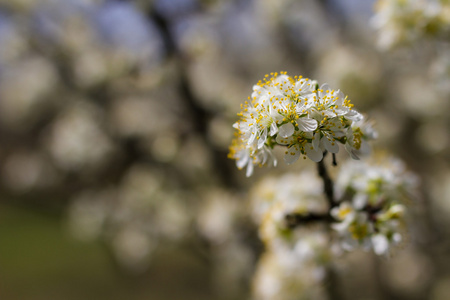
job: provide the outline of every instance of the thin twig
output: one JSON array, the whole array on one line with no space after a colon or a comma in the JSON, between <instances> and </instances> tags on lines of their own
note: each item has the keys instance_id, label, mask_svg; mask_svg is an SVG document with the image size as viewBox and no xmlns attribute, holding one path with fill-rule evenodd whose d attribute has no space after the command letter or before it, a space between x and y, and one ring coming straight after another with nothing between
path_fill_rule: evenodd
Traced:
<instances>
[{"instance_id":1,"label":"thin twig","mask_svg":"<svg viewBox=\"0 0 450 300\"><path fill-rule=\"evenodd\" d=\"M332 164L333 166L337 166L337 162L335 153L332 153Z\"/></svg>"}]
</instances>

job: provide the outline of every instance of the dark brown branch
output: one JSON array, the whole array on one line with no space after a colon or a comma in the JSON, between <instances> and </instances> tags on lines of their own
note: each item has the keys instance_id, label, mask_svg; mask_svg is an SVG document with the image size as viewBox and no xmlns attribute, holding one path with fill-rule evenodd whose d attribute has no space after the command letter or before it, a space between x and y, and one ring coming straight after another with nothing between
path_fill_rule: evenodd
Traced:
<instances>
[{"instance_id":1,"label":"dark brown branch","mask_svg":"<svg viewBox=\"0 0 450 300\"><path fill-rule=\"evenodd\" d=\"M292 213L285 216L286 224L286 226L290 229L292 229L300 225L302 225L320 222L332 222L333 220L330 214L316 214L312 213L305 215L298 214Z\"/></svg>"},{"instance_id":2,"label":"dark brown branch","mask_svg":"<svg viewBox=\"0 0 450 300\"><path fill-rule=\"evenodd\" d=\"M317 168L319 176L322 178L324 185L324 192L325 194L330 207L330 210L334 207L336 206L336 202L334 199L334 189L333 182L329 175L324 162L325 157L327 153L328 152L324 152L324 157L321 161L317 163Z\"/></svg>"}]
</instances>

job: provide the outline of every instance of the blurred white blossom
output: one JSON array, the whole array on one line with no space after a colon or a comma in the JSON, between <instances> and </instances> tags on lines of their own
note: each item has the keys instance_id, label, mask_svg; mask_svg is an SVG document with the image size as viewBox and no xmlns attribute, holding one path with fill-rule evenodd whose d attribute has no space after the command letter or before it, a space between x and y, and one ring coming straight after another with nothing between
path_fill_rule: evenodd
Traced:
<instances>
[{"instance_id":1,"label":"blurred white blossom","mask_svg":"<svg viewBox=\"0 0 450 300\"><path fill-rule=\"evenodd\" d=\"M79 102L61 113L52 125L50 136L48 138L48 146L51 154L56 163L61 169L68 170L79 171L84 168L94 170L108 162L112 157L114 150L114 145L110 138L106 133L101 122L101 116L99 111L92 104L85 102Z\"/></svg>"},{"instance_id":2,"label":"blurred white blossom","mask_svg":"<svg viewBox=\"0 0 450 300\"><path fill-rule=\"evenodd\" d=\"M333 226L339 236L339 242L345 251L360 247L367 250L373 249L376 254L388 254L390 246L401 241L402 226L404 222L404 212L408 203L417 193L418 178L406 170L404 164L399 160L392 158L383 159L377 158L370 162L352 161L346 163L342 166L336 182L336 195L341 204L331 210L331 214L337 222Z\"/></svg>"},{"instance_id":3,"label":"blurred white blossom","mask_svg":"<svg viewBox=\"0 0 450 300\"><path fill-rule=\"evenodd\" d=\"M378 31L378 37L377 44L382 49L389 49L401 45L407 45L428 37L444 37L450 33L450 3L446 0L433 0L429 1L423 0L379 0L376 6L376 14L372 20L373 25Z\"/></svg>"}]
</instances>

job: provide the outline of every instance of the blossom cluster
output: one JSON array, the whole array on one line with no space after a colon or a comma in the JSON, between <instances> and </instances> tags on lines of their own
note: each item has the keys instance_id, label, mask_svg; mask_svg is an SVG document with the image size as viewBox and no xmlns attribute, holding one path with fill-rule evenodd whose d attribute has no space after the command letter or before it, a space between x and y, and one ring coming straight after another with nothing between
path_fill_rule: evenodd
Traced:
<instances>
[{"instance_id":1,"label":"blossom cluster","mask_svg":"<svg viewBox=\"0 0 450 300\"><path fill-rule=\"evenodd\" d=\"M326 265L330 258L328 231L322 223L307 227L290 228L286 221L286 216L293 213L304 215L311 213L326 214L328 208L323 192L322 182L311 173L306 172L299 174L287 174L278 179L268 178L262 181L253 189L251 199L251 207L255 221L259 226L259 234L266 247L266 251L259 261L253 281L253 295L255 299L325 299L323 280L326 274Z\"/></svg>"},{"instance_id":2,"label":"blossom cluster","mask_svg":"<svg viewBox=\"0 0 450 300\"><path fill-rule=\"evenodd\" d=\"M287 174L277 178L272 177L263 179L252 189L250 198L253 217L258 227L259 236L264 244L266 250L259 261L253 281L253 294L256 299L322 299L326 298L323 292L326 270L332 266L333 258L353 249L361 248L379 255L387 255L392 246L401 241L404 222L405 205L415 193L417 178L406 170L402 162L396 159L381 156L368 162L351 160L341 165L335 186L332 204L324 193L324 182L308 168L299 174Z\"/></svg>"},{"instance_id":3,"label":"blossom cluster","mask_svg":"<svg viewBox=\"0 0 450 300\"><path fill-rule=\"evenodd\" d=\"M381 161L376 159L371 162L348 162L342 166L336 185L336 195L341 204L330 211L336 222L332 226L338 233L341 247L345 250L351 250L358 247L368 250L372 249L378 255L387 254L391 246L401 241L401 229L404 222L405 202L411 198L417 184L417 180L415 176L407 172L402 162L393 158Z\"/></svg>"},{"instance_id":4,"label":"blossom cluster","mask_svg":"<svg viewBox=\"0 0 450 300\"><path fill-rule=\"evenodd\" d=\"M376 14L372 20L373 26L379 30L378 45L381 49L389 49L402 44L408 44L428 36L435 37L442 37L447 36L450 32L450 2L447 0L426 1L422 0L379 0L376 6Z\"/></svg>"},{"instance_id":5,"label":"blossom cluster","mask_svg":"<svg viewBox=\"0 0 450 300\"><path fill-rule=\"evenodd\" d=\"M267 248L271 249L281 244L290 243L295 242L295 237L286 233L290 230L286 221L286 216L290 214L307 215L312 213L319 214L326 214L328 209L326 199L323 193L323 183L311 172L303 172L299 174L287 174L279 178L267 178L263 180L252 189L251 204L251 209L255 223L259 225L259 236Z\"/></svg>"},{"instance_id":6,"label":"blossom cluster","mask_svg":"<svg viewBox=\"0 0 450 300\"><path fill-rule=\"evenodd\" d=\"M339 153L339 144L343 144L354 160L360 155L370 151L367 141L377 136L369 123L364 122L364 116L354 109L349 99L339 90L334 90L326 84L319 86L316 81L300 76L290 77L285 72L266 74L264 80L254 85L252 94L242 107L242 111L237 115L241 118L232 126L237 130L230 149L229 157L235 159L238 168L247 167L246 175L250 176L253 171L254 165L276 164L276 159L271 151L276 144L286 147L284 159L287 164L295 163L300 156L307 157L316 163L322 160L324 152Z\"/></svg>"}]
</instances>

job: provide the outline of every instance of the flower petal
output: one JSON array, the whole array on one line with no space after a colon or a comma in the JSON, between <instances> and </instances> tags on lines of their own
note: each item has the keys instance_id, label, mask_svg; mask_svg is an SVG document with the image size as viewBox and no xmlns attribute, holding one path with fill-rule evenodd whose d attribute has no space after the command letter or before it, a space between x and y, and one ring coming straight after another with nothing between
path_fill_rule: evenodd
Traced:
<instances>
[{"instance_id":1,"label":"flower petal","mask_svg":"<svg viewBox=\"0 0 450 300\"><path fill-rule=\"evenodd\" d=\"M339 147L336 141L330 141L327 136L323 136L321 140L326 150L332 153L338 153L339 151Z\"/></svg>"},{"instance_id":2,"label":"flower petal","mask_svg":"<svg viewBox=\"0 0 450 300\"><path fill-rule=\"evenodd\" d=\"M353 198L352 202L353 206L355 209L360 210L364 208L364 207L367 203L368 199L368 195L365 193L357 193Z\"/></svg>"},{"instance_id":3,"label":"flower petal","mask_svg":"<svg viewBox=\"0 0 450 300\"><path fill-rule=\"evenodd\" d=\"M292 142L292 137L284 138L280 136L282 135L278 134L276 137L276 142L281 145L286 145L290 144L291 140Z\"/></svg>"},{"instance_id":4,"label":"flower petal","mask_svg":"<svg viewBox=\"0 0 450 300\"><path fill-rule=\"evenodd\" d=\"M323 158L323 152L319 149L320 150L315 150L313 146L310 144L306 144L305 147L305 151L308 158L315 162L318 162L322 160Z\"/></svg>"},{"instance_id":5,"label":"flower petal","mask_svg":"<svg viewBox=\"0 0 450 300\"><path fill-rule=\"evenodd\" d=\"M265 128L260 134L259 138L257 142L257 148L260 149L263 147L267 138L267 128Z\"/></svg>"},{"instance_id":6,"label":"flower petal","mask_svg":"<svg viewBox=\"0 0 450 300\"><path fill-rule=\"evenodd\" d=\"M317 129L318 124L316 120L312 119L304 118L300 118L296 120L299 128L299 130L306 132L311 132Z\"/></svg>"},{"instance_id":7,"label":"flower petal","mask_svg":"<svg viewBox=\"0 0 450 300\"><path fill-rule=\"evenodd\" d=\"M262 135L260 138L259 140L258 138L257 145L257 149L261 149L264 145L266 140L266 135Z\"/></svg>"},{"instance_id":8,"label":"flower petal","mask_svg":"<svg viewBox=\"0 0 450 300\"><path fill-rule=\"evenodd\" d=\"M270 133L269 131L270 136L272 136L276 134L278 132L278 128L275 122L272 122L270 126Z\"/></svg>"},{"instance_id":9,"label":"flower petal","mask_svg":"<svg viewBox=\"0 0 450 300\"><path fill-rule=\"evenodd\" d=\"M244 149L237 153L236 159L237 157L236 164L239 169L241 169L249 162L250 156L250 155L246 149Z\"/></svg>"},{"instance_id":10,"label":"flower petal","mask_svg":"<svg viewBox=\"0 0 450 300\"><path fill-rule=\"evenodd\" d=\"M291 123L287 123L280 126L279 131L279 135L284 138L292 136L293 132L294 134L295 129L294 125Z\"/></svg>"},{"instance_id":11,"label":"flower petal","mask_svg":"<svg viewBox=\"0 0 450 300\"><path fill-rule=\"evenodd\" d=\"M361 114L355 110L350 110L346 115L345 113L345 118L352 121L357 122L361 121L364 118L362 114Z\"/></svg>"},{"instance_id":12,"label":"flower petal","mask_svg":"<svg viewBox=\"0 0 450 300\"><path fill-rule=\"evenodd\" d=\"M252 161L250 161L247 166L246 173L246 177L250 177L253 173L254 166Z\"/></svg>"},{"instance_id":13,"label":"flower petal","mask_svg":"<svg viewBox=\"0 0 450 300\"><path fill-rule=\"evenodd\" d=\"M256 138L257 131L256 133L256 131L253 127L252 131L253 130L248 140L248 145L252 145L254 142Z\"/></svg>"},{"instance_id":14,"label":"flower petal","mask_svg":"<svg viewBox=\"0 0 450 300\"><path fill-rule=\"evenodd\" d=\"M284 159L287 164L291 164L298 160L299 157L301 152L300 153L300 149L298 145L294 145L294 146L288 148L284 157Z\"/></svg>"},{"instance_id":15,"label":"flower petal","mask_svg":"<svg viewBox=\"0 0 450 300\"><path fill-rule=\"evenodd\" d=\"M374 252L378 255L386 254L389 249L389 242L386 236L385 236L381 234L377 234L372 237L372 241Z\"/></svg>"},{"instance_id":16,"label":"flower petal","mask_svg":"<svg viewBox=\"0 0 450 300\"><path fill-rule=\"evenodd\" d=\"M345 148L352 158L352 159L357 160L359 160L359 158L356 154L352 146L350 146L347 142L345 145Z\"/></svg>"},{"instance_id":17,"label":"flower petal","mask_svg":"<svg viewBox=\"0 0 450 300\"><path fill-rule=\"evenodd\" d=\"M320 150L320 132L316 132L314 135L314 139L312 141L313 148L316 150Z\"/></svg>"}]
</instances>

